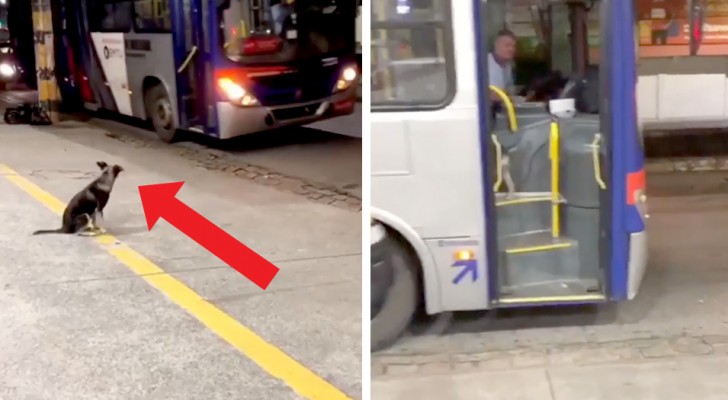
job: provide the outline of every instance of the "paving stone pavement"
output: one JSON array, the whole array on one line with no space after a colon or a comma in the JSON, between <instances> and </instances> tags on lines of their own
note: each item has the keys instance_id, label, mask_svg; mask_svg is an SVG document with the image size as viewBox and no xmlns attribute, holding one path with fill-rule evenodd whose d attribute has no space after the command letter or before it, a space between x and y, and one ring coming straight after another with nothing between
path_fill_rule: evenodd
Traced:
<instances>
[{"instance_id":1,"label":"paving stone pavement","mask_svg":"<svg viewBox=\"0 0 728 400\"><path fill-rule=\"evenodd\" d=\"M682 157L666 158L648 159L646 165L646 173L656 172L660 173L669 172L691 172L714 171L728 171L728 157L724 156L709 156L705 157Z\"/></svg>"},{"instance_id":2,"label":"paving stone pavement","mask_svg":"<svg viewBox=\"0 0 728 400\"><path fill-rule=\"evenodd\" d=\"M716 357L728 356L728 333L727 335L687 336L603 342L532 346L506 350L491 350L475 352L452 352L427 354L383 355L372 357L372 377L412 375L417 374L444 373L485 370L490 371L503 371L521 368L546 367L560 365L596 365L617 362L642 362L657 359L675 359L693 357Z\"/></svg>"},{"instance_id":3,"label":"paving stone pavement","mask_svg":"<svg viewBox=\"0 0 728 400\"><path fill-rule=\"evenodd\" d=\"M362 208L361 199L351 194L330 186L297 177L284 175L271 169L241 162L235 159L228 153L222 150L208 149L202 146L188 143L183 147L173 147L161 142L107 132L107 136L120 142L128 144L138 148L153 148L158 151L175 151L177 155L194 163L198 167L213 171L220 171L235 175L240 178L254 181L263 185L287 192L297 194L315 202L360 212Z\"/></svg>"}]
</instances>

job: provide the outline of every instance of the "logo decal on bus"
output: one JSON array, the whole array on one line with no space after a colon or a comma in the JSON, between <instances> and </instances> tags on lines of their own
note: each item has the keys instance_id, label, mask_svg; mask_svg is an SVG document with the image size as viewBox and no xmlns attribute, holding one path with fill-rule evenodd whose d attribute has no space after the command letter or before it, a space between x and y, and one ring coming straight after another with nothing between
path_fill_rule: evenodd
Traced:
<instances>
[{"instance_id":1,"label":"logo decal on bus","mask_svg":"<svg viewBox=\"0 0 728 400\"><path fill-rule=\"evenodd\" d=\"M460 267L461 269L451 282L456 285L460 283L466 276L471 275L471 282L474 282L478 280L478 269L477 260L473 251L465 249L455 252L455 261L452 265L452 267Z\"/></svg>"},{"instance_id":2,"label":"logo decal on bus","mask_svg":"<svg viewBox=\"0 0 728 400\"><path fill-rule=\"evenodd\" d=\"M103 51L103 52L105 59L110 59L112 56L116 58L121 58L121 50L119 49L111 49L107 46L104 46Z\"/></svg>"},{"instance_id":3,"label":"logo decal on bus","mask_svg":"<svg viewBox=\"0 0 728 400\"><path fill-rule=\"evenodd\" d=\"M452 281L453 284L457 285L467 277L465 276L471 275L471 282L474 282L478 280L478 275L477 260L458 260L451 266L456 267L462 267L462 268Z\"/></svg>"}]
</instances>

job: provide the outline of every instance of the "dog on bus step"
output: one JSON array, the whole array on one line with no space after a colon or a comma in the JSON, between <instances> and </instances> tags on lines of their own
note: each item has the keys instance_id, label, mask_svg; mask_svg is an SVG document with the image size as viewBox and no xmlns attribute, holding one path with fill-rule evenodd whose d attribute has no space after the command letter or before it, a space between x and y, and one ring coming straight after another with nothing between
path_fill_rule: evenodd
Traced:
<instances>
[{"instance_id":1,"label":"dog on bus step","mask_svg":"<svg viewBox=\"0 0 728 400\"><path fill-rule=\"evenodd\" d=\"M33 235L57 233L66 234L77 234L81 236L93 236L99 233L104 234L106 230L98 226L98 219L103 219L103 211L108 202L112 190L117 177L124 169L118 165L109 165L103 161L97 161L97 165L101 170L101 174L73 197L65 208L62 219L62 226L57 229L35 231Z\"/></svg>"}]
</instances>

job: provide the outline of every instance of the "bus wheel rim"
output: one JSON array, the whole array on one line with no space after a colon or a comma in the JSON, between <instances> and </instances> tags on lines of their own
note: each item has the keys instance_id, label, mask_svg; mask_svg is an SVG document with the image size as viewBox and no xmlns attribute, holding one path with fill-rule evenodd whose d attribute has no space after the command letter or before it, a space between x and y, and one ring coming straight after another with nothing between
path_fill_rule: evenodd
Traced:
<instances>
[{"instance_id":1,"label":"bus wheel rim","mask_svg":"<svg viewBox=\"0 0 728 400\"><path fill-rule=\"evenodd\" d=\"M172 113L171 106L170 102L165 99L160 99L157 104L157 118L160 123L160 127L167 129L172 125Z\"/></svg>"}]
</instances>

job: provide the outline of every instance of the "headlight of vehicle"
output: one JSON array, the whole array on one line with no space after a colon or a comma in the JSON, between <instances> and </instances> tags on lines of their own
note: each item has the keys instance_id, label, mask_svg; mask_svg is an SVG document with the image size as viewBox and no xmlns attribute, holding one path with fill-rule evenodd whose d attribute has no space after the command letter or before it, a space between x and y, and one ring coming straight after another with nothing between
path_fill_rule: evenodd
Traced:
<instances>
[{"instance_id":1,"label":"headlight of vehicle","mask_svg":"<svg viewBox=\"0 0 728 400\"><path fill-rule=\"evenodd\" d=\"M8 63L0 63L0 74L4 77L10 77L14 75L16 71L14 67Z\"/></svg>"},{"instance_id":2,"label":"headlight of vehicle","mask_svg":"<svg viewBox=\"0 0 728 400\"><path fill-rule=\"evenodd\" d=\"M357 80L358 74L356 67L352 66L348 66L343 68L337 81L335 89L335 92L343 91L347 89Z\"/></svg>"},{"instance_id":3,"label":"headlight of vehicle","mask_svg":"<svg viewBox=\"0 0 728 400\"><path fill-rule=\"evenodd\" d=\"M244 88L229 78L222 78L218 80L218 84L224 94L231 103L244 106L252 106L258 103L257 99Z\"/></svg>"}]
</instances>

